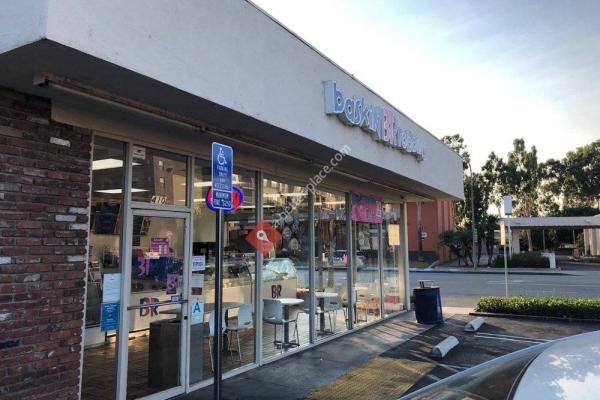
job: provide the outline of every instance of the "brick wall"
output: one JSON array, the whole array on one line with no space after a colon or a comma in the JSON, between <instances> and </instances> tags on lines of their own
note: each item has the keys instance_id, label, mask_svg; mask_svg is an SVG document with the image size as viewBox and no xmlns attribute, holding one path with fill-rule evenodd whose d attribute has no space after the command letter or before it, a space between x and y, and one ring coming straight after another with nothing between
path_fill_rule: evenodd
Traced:
<instances>
[{"instance_id":1,"label":"brick wall","mask_svg":"<svg viewBox=\"0 0 600 400\"><path fill-rule=\"evenodd\" d=\"M50 121L50 102L44 99L28 96L0 88L0 399L70 399L78 397L85 283L85 265L88 217L91 136L90 131Z\"/></svg>"}]
</instances>

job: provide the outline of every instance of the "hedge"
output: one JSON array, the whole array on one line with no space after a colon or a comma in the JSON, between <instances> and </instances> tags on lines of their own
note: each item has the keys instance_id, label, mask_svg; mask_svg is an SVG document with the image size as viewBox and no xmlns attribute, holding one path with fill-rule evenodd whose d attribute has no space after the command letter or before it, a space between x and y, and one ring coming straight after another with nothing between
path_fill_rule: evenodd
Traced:
<instances>
[{"instance_id":1,"label":"hedge","mask_svg":"<svg viewBox=\"0 0 600 400\"><path fill-rule=\"evenodd\" d=\"M549 268L550 264L548 258L543 256L538 252L528 252L526 253L513 254L512 258L509 259L508 264L508 268ZM498 255L493 263L494 267L503 268L504 266L504 260L503 255Z\"/></svg>"},{"instance_id":2,"label":"hedge","mask_svg":"<svg viewBox=\"0 0 600 400\"><path fill-rule=\"evenodd\" d=\"M600 319L600 299L571 298L565 297L525 297L515 296L505 297L489 296L480 298L477 304L476 311L483 312L535 316L581 319Z\"/></svg>"}]
</instances>

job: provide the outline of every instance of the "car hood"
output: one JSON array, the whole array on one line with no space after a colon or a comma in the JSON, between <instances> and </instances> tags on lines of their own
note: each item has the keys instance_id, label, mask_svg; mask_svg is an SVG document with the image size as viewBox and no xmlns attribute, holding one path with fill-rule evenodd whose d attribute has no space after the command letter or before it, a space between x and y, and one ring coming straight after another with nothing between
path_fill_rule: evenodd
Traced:
<instances>
[{"instance_id":1,"label":"car hood","mask_svg":"<svg viewBox=\"0 0 600 400\"><path fill-rule=\"evenodd\" d=\"M600 331L598 331L561 340L546 349L533 360L523 375L515 392L514 400L542 399L547 400L575 400L596 399L600 398Z\"/></svg>"}]
</instances>

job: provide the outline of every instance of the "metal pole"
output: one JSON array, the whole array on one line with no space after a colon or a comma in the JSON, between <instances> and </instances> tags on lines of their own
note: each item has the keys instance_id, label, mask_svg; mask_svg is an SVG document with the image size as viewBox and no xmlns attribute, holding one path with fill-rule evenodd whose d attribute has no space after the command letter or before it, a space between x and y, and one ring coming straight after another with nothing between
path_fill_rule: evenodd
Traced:
<instances>
[{"instance_id":1,"label":"metal pole","mask_svg":"<svg viewBox=\"0 0 600 400\"><path fill-rule=\"evenodd\" d=\"M505 297L508 297L508 264L506 244L504 246L504 256L505 278ZM508 229L509 234L505 234L505 238L508 243L509 247L511 245L510 236L510 215L507 215L506 217Z\"/></svg>"},{"instance_id":2,"label":"metal pole","mask_svg":"<svg viewBox=\"0 0 600 400\"><path fill-rule=\"evenodd\" d=\"M214 373L213 396L215 400L221 400L221 394L222 371L221 360L222 334L222 279L223 257L222 247L223 231L223 211L219 208L216 213L216 226L215 233L216 237L215 250L215 308L215 326L213 354L214 364Z\"/></svg>"},{"instance_id":3,"label":"metal pole","mask_svg":"<svg viewBox=\"0 0 600 400\"><path fill-rule=\"evenodd\" d=\"M308 262L309 266L308 274L309 280L309 303L308 305L310 318L309 319L309 343L315 343L317 339L316 332L315 317L316 313L315 280L315 217L314 206L315 200L313 191L308 191L308 204L309 208L308 212L309 228L309 258ZM320 287L322 289L322 283Z\"/></svg>"},{"instance_id":4,"label":"metal pole","mask_svg":"<svg viewBox=\"0 0 600 400\"><path fill-rule=\"evenodd\" d=\"M418 261L423 261L423 255L422 257L423 247L423 239L422 234L423 230L422 221L422 204L419 200L416 204L417 210L417 219L418 241L418 258L417 256Z\"/></svg>"},{"instance_id":5,"label":"metal pole","mask_svg":"<svg viewBox=\"0 0 600 400\"><path fill-rule=\"evenodd\" d=\"M508 233L507 238L508 236L509 248L508 250L509 254L509 258L512 258L513 250L513 241L512 234L509 221L510 219L510 215L507 215L507 219Z\"/></svg>"},{"instance_id":6,"label":"metal pole","mask_svg":"<svg viewBox=\"0 0 600 400\"><path fill-rule=\"evenodd\" d=\"M355 315L354 308L355 300L354 282L355 278L354 269L355 262L354 255L354 241L352 223L352 193L346 193L345 198L345 212L346 234L347 260L346 266L347 272L347 319L348 317L347 326L348 330L352 330L354 326L354 321Z\"/></svg>"},{"instance_id":7,"label":"metal pole","mask_svg":"<svg viewBox=\"0 0 600 400\"><path fill-rule=\"evenodd\" d=\"M543 245L543 251L546 251L546 247L545 234L545 229L542 229L542 233L543 237L542 235Z\"/></svg>"},{"instance_id":8,"label":"metal pole","mask_svg":"<svg viewBox=\"0 0 600 400\"><path fill-rule=\"evenodd\" d=\"M471 208L472 230L473 236L472 240L473 242L472 246L473 252L473 266L475 270L478 264L477 257L477 243L478 241L476 223L474 205L474 188L473 183L474 179L472 170L470 162L468 163L471 177L470 181L471 201Z\"/></svg>"},{"instance_id":9,"label":"metal pole","mask_svg":"<svg viewBox=\"0 0 600 400\"><path fill-rule=\"evenodd\" d=\"M507 248L506 250L508 239L507 241L507 237L505 237L505 242L503 247L504 251L504 260L505 280L505 297L508 297L508 275L507 256Z\"/></svg>"}]
</instances>

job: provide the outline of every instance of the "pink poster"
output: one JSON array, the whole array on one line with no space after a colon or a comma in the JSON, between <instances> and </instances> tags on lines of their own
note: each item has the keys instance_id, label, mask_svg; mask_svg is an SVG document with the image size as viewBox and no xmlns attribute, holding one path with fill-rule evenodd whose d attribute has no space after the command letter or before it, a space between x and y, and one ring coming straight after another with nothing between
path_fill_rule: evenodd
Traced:
<instances>
[{"instance_id":1,"label":"pink poster","mask_svg":"<svg viewBox=\"0 0 600 400\"><path fill-rule=\"evenodd\" d=\"M352 220L357 222L374 223L382 223L383 219L382 204L382 199L377 197L364 196L356 194L352 194Z\"/></svg>"},{"instance_id":2,"label":"pink poster","mask_svg":"<svg viewBox=\"0 0 600 400\"><path fill-rule=\"evenodd\" d=\"M170 238L166 237L159 238L161 237L157 238L151 238L151 252L157 253L161 256L168 256L169 254L169 239Z\"/></svg>"}]
</instances>

